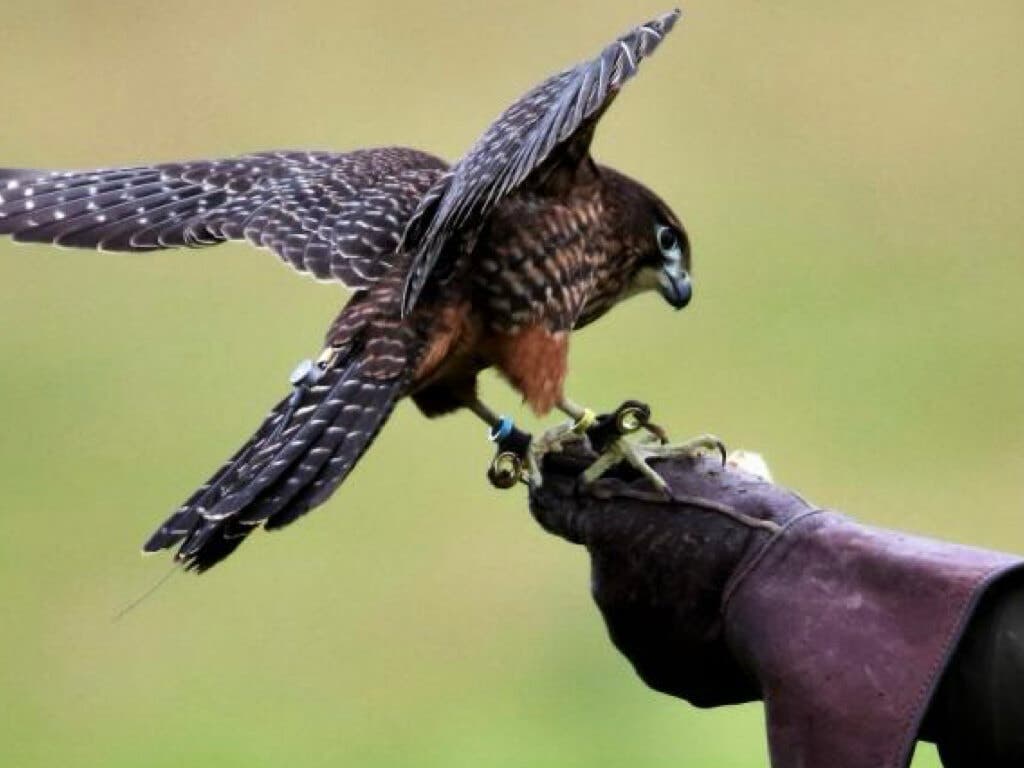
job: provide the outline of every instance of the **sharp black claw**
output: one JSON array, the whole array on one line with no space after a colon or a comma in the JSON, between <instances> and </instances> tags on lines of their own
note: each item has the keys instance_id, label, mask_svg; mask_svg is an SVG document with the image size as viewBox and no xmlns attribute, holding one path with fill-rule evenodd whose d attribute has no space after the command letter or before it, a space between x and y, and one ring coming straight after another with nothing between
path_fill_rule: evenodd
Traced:
<instances>
[{"instance_id":1,"label":"sharp black claw","mask_svg":"<svg viewBox=\"0 0 1024 768\"><path fill-rule=\"evenodd\" d=\"M659 425L652 422L647 423L644 428L657 439L660 444L665 445L670 444L670 439L667 431Z\"/></svg>"},{"instance_id":2,"label":"sharp black claw","mask_svg":"<svg viewBox=\"0 0 1024 768\"><path fill-rule=\"evenodd\" d=\"M721 440L716 438L715 441L715 446L720 455L721 459L721 463L724 468L727 462L727 449L725 445Z\"/></svg>"}]
</instances>

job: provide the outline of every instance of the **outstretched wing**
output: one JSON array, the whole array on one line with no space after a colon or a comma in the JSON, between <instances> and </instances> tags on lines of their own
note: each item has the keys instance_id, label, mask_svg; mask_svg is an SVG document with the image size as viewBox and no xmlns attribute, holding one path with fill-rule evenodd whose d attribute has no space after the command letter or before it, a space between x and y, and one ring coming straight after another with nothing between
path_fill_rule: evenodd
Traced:
<instances>
[{"instance_id":1,"label":"outstretched wing","mask_svg":"<svg viewBox=\"0 0 1024 768\"><path fill-rule=\"evenodd\" d=\"M439 258L449 237L481 220L504 198L561 153L569 153L571 162L577 163L586 157L594 125L626 81L635 75L640 61L653 52L681 15L675 10L637 27L610 44L595 58L552 76L509 107L488 129L464 157L423 197L403 237L402 249L415 255L406 285L403 312L408 313L414 305L428 277Z\"/></svg>"},{"instance_id":2,"label":"outstretched wing","mask_svg":"<svg viewBox=\"0 0 1024 768\"><path fill-rule=\"evenodd\" d=\"M411 149L392 147L341 153L317 152L277 152L252 154L229 159L90 171L62 171L0 170L0 234L13 235L15 240L118 251L133 251L214 245L229 240L247 240L258 247L269 248L296 269L322 279L336 279L356 290L374 282L393 265L402 233L425 192L440 178L447 166L439 158Z\"/></svg>"}]
</instances>

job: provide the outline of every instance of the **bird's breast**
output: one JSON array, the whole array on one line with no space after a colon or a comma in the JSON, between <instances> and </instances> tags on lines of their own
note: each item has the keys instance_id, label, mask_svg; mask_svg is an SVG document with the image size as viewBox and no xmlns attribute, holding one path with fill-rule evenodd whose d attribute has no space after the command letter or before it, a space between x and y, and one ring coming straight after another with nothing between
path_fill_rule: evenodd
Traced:
<instances>
[{"instance_id":1,"label":"bird's breast","mask_svg":"<svg viewBox=\"0 0 1024 768\"><path fill-rule=\"evenodd\" d=\"M605 268L607 257L602 228L600 224L601 207L592 200L583 200L576 203L553 203L546 199L527 199L508 205L492 220L480 239L471 260L474 304L483 316L488 327L503 334L512 334L537 325L553 331L570 330L586 306Z\"/></svg>"}]
</instances>

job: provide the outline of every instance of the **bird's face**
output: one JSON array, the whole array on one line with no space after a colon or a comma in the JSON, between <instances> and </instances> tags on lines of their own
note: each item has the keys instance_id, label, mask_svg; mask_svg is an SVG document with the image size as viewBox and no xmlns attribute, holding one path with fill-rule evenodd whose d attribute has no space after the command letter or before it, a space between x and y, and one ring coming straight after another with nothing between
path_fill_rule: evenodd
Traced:
<instances>
[{"instance_id":1,"label":"bird's face","mask_svg":"<svg viewBox=\"0 0 1024 768\"><path fill-rule=\"evenodd\" d=\"M688 239L682 227L668 223L656 223L654 230L658 253L656 260L658 290L668 303L677 310L687 306L692 296L692 285L690 275L690 252Z\"/></svg>"},{"instance_id":2,"label":"bird's face","mask_svg":"<svg viewBox=\"0 0 1024 768\"><path fill-rule=\"evenodd\" d=\"M690 246L685 230L675 217L658 213L649 218L645 234L642 230L636 234L640 244L641 255L637 262L636 270L628 290L629 295L652 290L657 291L674 309L681 309L689 303L692 296L692 285L690 275Z\"/></svg>"},{"instance_id":3,"label":"bird's face","mask_svg":"<svg viewBox=\"0 0 1024 768\"><path fill-rule=\"evenodd\" d=\"M602 181L607 231L605 241L609 262L615 265L613 284L614 296L603 296L612 304L640 293L656 291L676 310L687 306L692 297L690 241L680 220L664 201L649 188L613 169L599 166ZM596 315L610 307L603 305L587 315Z\"/></svg>"},{"instance_id":4,"label":"bird's face","mask_svg":"<svg viewBox=\"0 0 1024 768\"><path fill-rule=\"evenodd\" d=\"M601 168L601 175L605 182L605 196L613 202L610 207L617 214L611 218L630 263L630 274L620 298L625 298L649 291L656 291L677 310L689 304L693 294L693 286L690 280L690 242L682 223L670 207L647 187L623 174L608 168Z\"/></svg>"}]
</instances>

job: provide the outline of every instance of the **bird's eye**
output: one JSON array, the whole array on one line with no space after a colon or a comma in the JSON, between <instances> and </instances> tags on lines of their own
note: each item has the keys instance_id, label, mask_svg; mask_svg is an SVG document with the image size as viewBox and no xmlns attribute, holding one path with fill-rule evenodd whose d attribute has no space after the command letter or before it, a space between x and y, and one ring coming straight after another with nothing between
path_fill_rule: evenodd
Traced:
<instances>
[{"instance_id":1,"label":"bird's eye","mask_svg":"<svg viewBox=\"0 0 1024 768\"><path fill-rule=\"evenodd\" d=\"M681 256L681 252L679 239L674 229L668 226L658 225L656 229L657 242L662 253L666 258L677 259Z\"/></svg>"}]
</instances>

